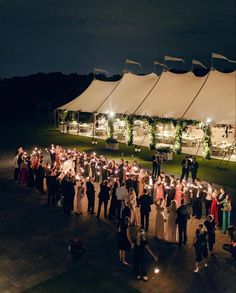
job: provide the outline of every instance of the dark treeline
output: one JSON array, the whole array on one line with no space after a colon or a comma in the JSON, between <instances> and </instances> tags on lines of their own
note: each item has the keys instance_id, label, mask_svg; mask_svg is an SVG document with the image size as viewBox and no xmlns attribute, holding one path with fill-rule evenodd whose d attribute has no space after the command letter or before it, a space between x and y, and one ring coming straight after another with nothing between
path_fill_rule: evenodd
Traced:
<instances>
[{"instance_id":1,"label":"dark treeline","mask_svg":"<svg viewBox=\"0 0 236 293\"><path fill-rule=\"evenodd\" d=\"M85 75L80 75L73 73L68 75L56 72L47 74L42 73L21 77L17 77L0 79L0 96L1 100L0 117L4 119L8 117L12 119L17 118L17 119L21 118L25 120L25 118L48 118L53 111L53 109L70 101L83 92L89 85L92 81L94 77L92 73ZM117 75L107 78L103 75L96 75L95 78L102 80L117 80L121 77Z\"/></svg>"}]
</instances>

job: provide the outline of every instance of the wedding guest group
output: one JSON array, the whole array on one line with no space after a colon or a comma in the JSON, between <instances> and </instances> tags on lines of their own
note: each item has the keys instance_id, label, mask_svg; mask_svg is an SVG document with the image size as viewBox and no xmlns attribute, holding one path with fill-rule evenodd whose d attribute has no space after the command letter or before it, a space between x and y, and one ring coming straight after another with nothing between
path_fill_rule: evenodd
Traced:
<instances>
[{"instance_id":1,"label":"wedding guest group","mask_svg":"<svg viewBox=\"0 0 236 293\"><path fill-rule=\"evenodd\" d=\"M195 271L199 272L199 264L203 259L207 260L208 255L207 249L213 254L213 248L216 240L215 234L216 226L220 227L222 233L226 233L227 229L230 225L231 203L230 196L224 187L218 188L211 183L205 184L197 177L199 166L195 158L186 156L182 162L182 173L180 177L165 174L162 169L162 157L155 153L152 158L153 168L152 172L143 168L135 161L126 161L122 158L117 162L94 152L90 153L67 149L52 145L44 150L36 148L30 153L25 152L22 147L18 148L13 161L15 181L29 188L36 188L43 195L47 195L47 204L57 206L58 201L62 202L64 216L80 216L87 212L90 216L96 215L98 220L104 219L114 221L118 235L117 240L120 262L127 266L126 252L134 248L135 262L135 273L137 278L146 277L146 271L141 255L146 244L141 236L135 241L131 239L130 229L134 226L149 234L150 213L155 213L155 229L154 236L161 241L167 241L181 247L186 245L188 240L188 222L190 218L205 221L203 227L199 225L196 231L194 244L196 256L196 266ZM95 209L95 202L99 203L97 213ZM87 203L86 210L83 210L85 199ZM192 182L189 182L189 173L192 177ZM137 261L136 257L141 258Z\"/></svg>"}]
</instances>

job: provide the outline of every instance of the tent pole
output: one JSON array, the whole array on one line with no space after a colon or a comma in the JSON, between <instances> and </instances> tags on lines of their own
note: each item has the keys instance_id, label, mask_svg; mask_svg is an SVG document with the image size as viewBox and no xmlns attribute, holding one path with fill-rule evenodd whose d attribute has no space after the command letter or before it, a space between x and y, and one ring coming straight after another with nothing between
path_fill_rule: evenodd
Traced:
<instances>
[{"instance_id":1,"label":"tent pole","mask_svg":"<svg viewBox=\"0 0 236 293\"><path fill-rule=\"evenodd\" d=\"M210 75L211 70L210 69L205 80L201 86L197 93L187 108L181 117L182 120L186 114L196 99L200 93L207 81Z\"/></svg>"},{"instance_id":2,"label":"tent pole","mask_svg":"<svg viewBox=\"0 0 236 293\"><path fill-rule=\"evenodd\" d=\"M78 110L77 115L78 115L77 128L77 135L79 135L79 124L80 112Z\"/></svg>"}]
</instances>

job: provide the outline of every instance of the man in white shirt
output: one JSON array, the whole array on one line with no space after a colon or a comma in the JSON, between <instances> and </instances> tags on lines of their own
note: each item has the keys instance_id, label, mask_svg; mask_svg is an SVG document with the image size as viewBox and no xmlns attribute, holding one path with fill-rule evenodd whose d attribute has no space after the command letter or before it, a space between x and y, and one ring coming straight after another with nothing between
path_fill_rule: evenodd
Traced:
<instances>
[{"instance_id":1,"label":"man in white shirt","mask_svg":"<svg viewBox=\"0 0 236 293\"><path fill-rule=\"evenodd\" d=\"M119 186L116 190L117 204L117 214L119 218L121 206L121 202L122 200L126 200L128 195L128 192L126 188L126 184L123 182L120 187Z\"/></svg>"}]
</instances>

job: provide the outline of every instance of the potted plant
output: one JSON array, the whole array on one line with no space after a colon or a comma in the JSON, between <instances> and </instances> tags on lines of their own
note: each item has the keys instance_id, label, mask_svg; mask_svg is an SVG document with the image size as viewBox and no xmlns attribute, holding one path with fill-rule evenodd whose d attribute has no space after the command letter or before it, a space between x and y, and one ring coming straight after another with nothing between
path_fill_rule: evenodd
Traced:
<instances>
[{"instance_id":1,"label":"potted plant","mask_svg":"<svg viewBox=\"0 0 236 293\"><path fill-rule=\"evenodd\" d=\"M119 143L116 139L112 138L107 138L105 142L106 142L105 147L107 149L114 150L118 150L119 148Z\"/></svg>"},{"instance_id":2,"label":"potted plant","mask_svg":"<svg viewBox=\"0 0 236 293\"><path fill-rule=\"evenodd\" d=\"M161 155L164 158L162 159L168 161L173 159L173 149L171 147L167 146L163 146L156 149L156 150L160 156Z\"/></svg>"}]
</instances>

